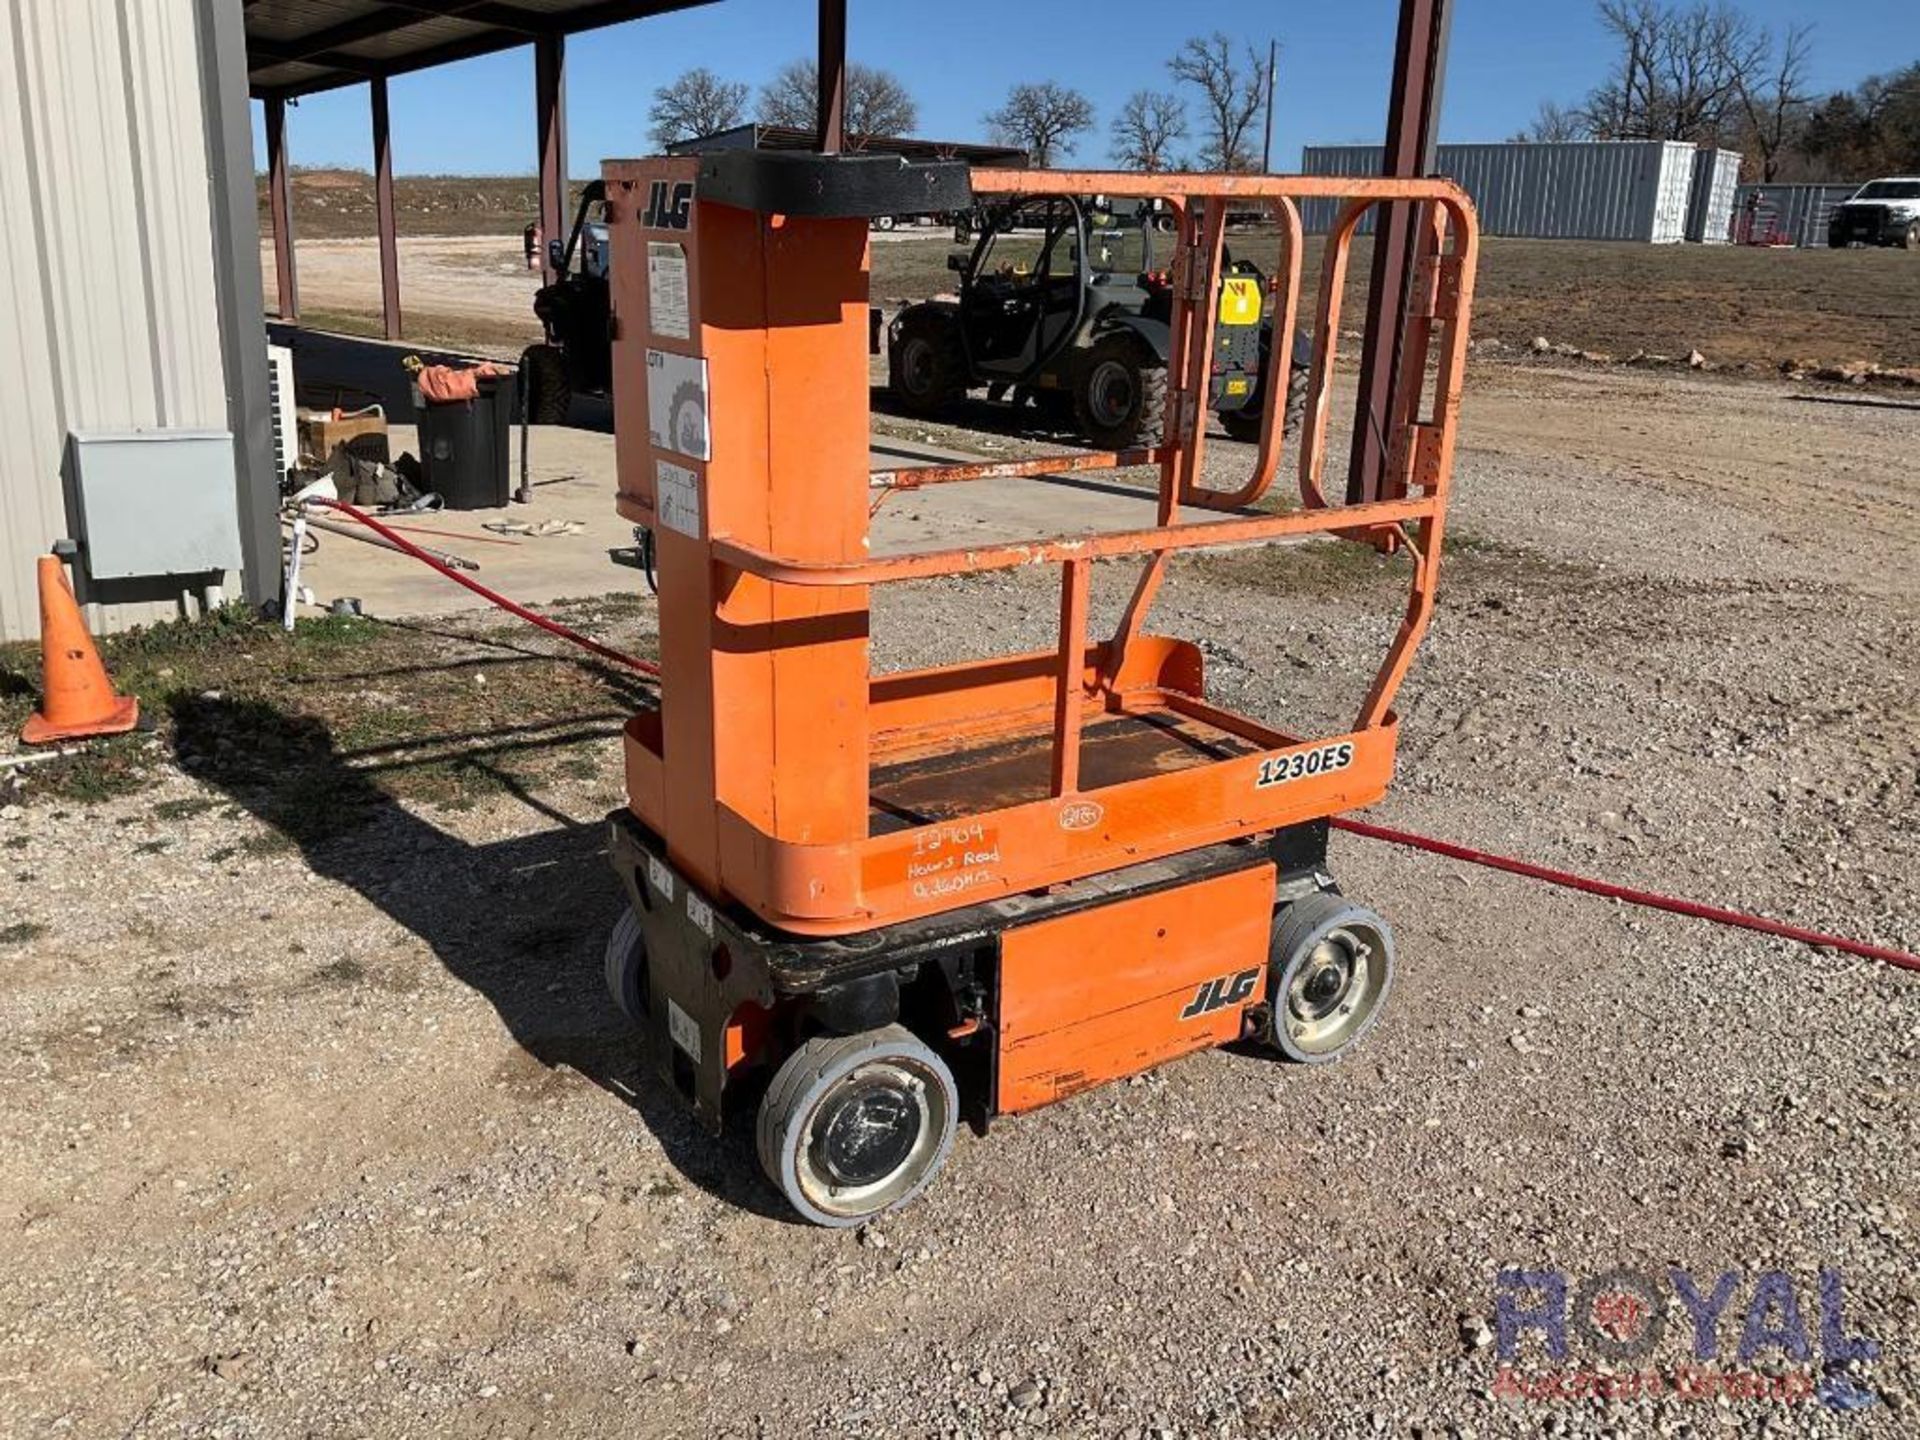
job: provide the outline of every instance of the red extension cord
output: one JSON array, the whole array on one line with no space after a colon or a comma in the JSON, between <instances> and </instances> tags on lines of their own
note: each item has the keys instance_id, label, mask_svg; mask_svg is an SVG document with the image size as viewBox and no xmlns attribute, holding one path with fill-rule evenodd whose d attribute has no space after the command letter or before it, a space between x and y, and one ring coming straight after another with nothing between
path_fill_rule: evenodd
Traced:
<instances>
[{"instance_id":1,"label":"red extension cord","mask_svg":"<svg viewBox=\"0 0 1920 1440\"><path fill-rule=\"evenodd\" d=\"M1880 961L1904 970L1920 972L1920 956L1747 914L1623 886L1359 820L1334 818L1331 825L1345 832L1524 877L1582 893ZM659 666L614 650L530 610L459 573L359 509L342 501L313 498L307 502L339 511L362 524L434 570L521 619L599 656L658 679Z\"/></svg>"},{"instance_id":2,"label":"red extension cord","mask_svg":"<svg viewBox=\"0 0 1920 1440\"><path fill-rule=\"evenodd\" d=\"M518 618L604 658L656 679L662 674L658 665L617 651L535 612L463 575L357 507L342 501L310 496L304 503L336 510L370 529L403 552Z\"/></svg>"},{"instance_id":3,"label":"red extension cord","mask_svg":"<svg viewBox=\"0 0 1920 1440\"><path fill-rule=\"evenodd\" d=\"M1920 972L1920 956L1799 927L1761 917L1626 887L1362 821L1336 818L1330 823L1343 831L1498 870L1599 897L1836 950Z\"/></svg>"}]
</instances>

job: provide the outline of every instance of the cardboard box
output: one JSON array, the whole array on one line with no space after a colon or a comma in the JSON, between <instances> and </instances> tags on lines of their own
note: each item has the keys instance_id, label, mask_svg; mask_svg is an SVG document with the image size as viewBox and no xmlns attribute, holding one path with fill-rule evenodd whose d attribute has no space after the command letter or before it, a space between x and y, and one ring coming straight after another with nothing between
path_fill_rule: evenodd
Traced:
<instances>
[{"instance_id":1,"label":"cardboard box","mask_svg":"<svg viewBox=\"0 0 1920 1440\"><path fill-rule=\"evenodd\" d=\"M380 413L334 418L330 412L311 412L301 414L298 424L301 457L304 464L324 468L336 445L345 444L352 455L363 460L390 464L391 458L385 415Z\"/></svg>"}]
</instances>

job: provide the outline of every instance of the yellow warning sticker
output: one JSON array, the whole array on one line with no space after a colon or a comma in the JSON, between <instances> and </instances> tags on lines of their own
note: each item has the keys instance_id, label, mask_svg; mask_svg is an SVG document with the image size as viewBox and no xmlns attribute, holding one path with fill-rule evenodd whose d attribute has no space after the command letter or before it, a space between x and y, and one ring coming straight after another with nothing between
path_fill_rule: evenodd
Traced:
<instances>
[{"instance_id":1,"label":"yellow warning sticker","mask_svg":"<svg viewBox=\"0 0 1920 1440\"><path fill-rule=\"evenodd\" d=\"M1262 304L1260 284L1255 278L1229 277L1223 280L1219 317L1220 323L1227 325L1256 325L1261 320Z\"/></svg>"}]
</instances>

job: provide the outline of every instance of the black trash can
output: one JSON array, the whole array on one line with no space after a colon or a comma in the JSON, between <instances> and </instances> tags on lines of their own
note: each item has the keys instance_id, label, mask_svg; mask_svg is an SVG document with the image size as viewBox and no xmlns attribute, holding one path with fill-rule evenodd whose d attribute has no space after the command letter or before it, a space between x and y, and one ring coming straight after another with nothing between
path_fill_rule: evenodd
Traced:
<instances>
[{"instance_id":1,"label":"black trash can","mask_svg":"<svg viewBox=\"0 0 1920 1440\"><path fill-rule=\"evenodd\" d=\"M417 418L423 482L428 489L438 493L447 509L468 510L505 507L510 501L510 435L516 400L516 376L510 375L479 378L476 399L433 402L417 395Z\"/></svg>"}]
</instances>

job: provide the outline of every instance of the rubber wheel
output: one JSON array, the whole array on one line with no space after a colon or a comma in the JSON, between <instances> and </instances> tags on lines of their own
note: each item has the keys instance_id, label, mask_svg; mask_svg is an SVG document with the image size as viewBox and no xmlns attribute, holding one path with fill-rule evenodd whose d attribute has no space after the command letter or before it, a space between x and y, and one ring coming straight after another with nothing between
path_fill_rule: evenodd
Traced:
<instances>
[{"instance_id":1,"label":"rubber wheel","mask_svg":"<svg viewBox=\"0 0 1920 1440\"><path fill-rule=\"evenodd\" d=\"M571 406L572 394L563 356L557 347L545 344L529 346L522 357L529 388L529 421L534 424L559 425L567 422Z\"/></svg>"},{"instance_id":2,"label":"rubber wheel","mask_svg":"<svg viewBox=\"0 0 1920 1440\"><path fill-rule=\"evenodd\" d=\"M900 408L911 414L931 417L948 410L965 390L965 360L954 321L937 311L909 311L901 317L898 335L889 350L889 391Z\"/></svg>"},{"instance_id":3,"label":"rubber wheel","mask_svg":"<svg viewBox=\"0 0 1920 1440\"><path fill-rule=\"evenodd\" d=\"M1379 1017L1392 986L1394 950L1390 929L1380 916L1335 894L1319 893L1289 904L1276 918L1270 950L1267 1041L1288 1060L1304 1064L1325 1064L1336 1060L1358 1043Z\"/></svg>"},{"instance_id":4,"label":"rubber wheel","mask_svg":"<svg viewBox=\"0 0 1920 1440\"><path fill-rule=\"evenodd\" d=\"M1264 383L1240 410L1220 414L1219 418L1223 428L1230 438L1252 444L1259 440L1264 406ZM1283 422L1283 437L1297 437L1302 431L1305 416L1311 367L1290 367L1289 380Z\"/></svg>"},{"instance_id":5,"label":"rubber wheel","mask_svg":"<svg viewBox=\"0 0 1920 1440\"><path fill-rule=\"evenodd\" d=\"M1920 221L1914 221L1909 226L1904 238L1904 248L1910 251L1920 251Z\"/></svg>"},{"instance_id":6,"label":"rubber wheel","mask_svg":"<svg viewBox=\"0 0 1920 1440\"><path fill-rule=\"evenodd\" d=\"M776 1073L759 1108L755 1144L763 1171L804 1219L825 1227L850 1227L909 1203L933 1180L952 1149L959 1099L950 1070L938 1056L903 1027L894 1025L851 1036L813 1037L792 1053Z\"/></svg>"},{"instance_id":7,"label":"rubber wheel","mask_svg":"<svg viewBox=\"0 0 1920 1440\"><path fill-rule=\"evenodd\" d=\"M1104 336L1086 352L1077 368L1073 390L1075 420L1081 435L1099 450L1121 450L1161 443L1168 391L1167 371L1161 360L1138 338L1124 333Z\"/></svg>"},{"instance_id":8,"label":"rubber wheel","mask_svg":"<svg viewBox=\"0 0 1920 1440\"><path fill-rule=\"evenodd\" d=\"M616 1006L632 1025L643 1025L650 1012L650 993L647 956L638 912L629 906L622 914L610 933L605 952L605 977L609 992Z\"/></svg>"},{"instance_id":9,"label":"rubber wheel","mask_svg":"<svg viewBox=\"0 0 1920 1440\"><path fill-rule=\"evenodd\" d=\"M896 217L889 215L883 215L875 218L873 222L874 228L883 232L889 232L895 229L897 222Z\"/></svg>"}]
</instances>

